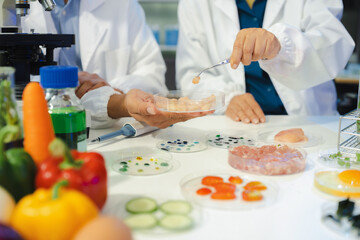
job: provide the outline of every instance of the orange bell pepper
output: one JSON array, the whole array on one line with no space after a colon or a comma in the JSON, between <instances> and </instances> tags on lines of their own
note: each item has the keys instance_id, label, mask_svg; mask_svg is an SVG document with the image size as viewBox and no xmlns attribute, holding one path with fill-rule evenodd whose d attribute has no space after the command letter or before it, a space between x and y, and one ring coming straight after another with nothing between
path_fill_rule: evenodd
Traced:
<instances>
[{"instance_id":1,"label":"orange bell pepper","mask_svg":"<svg viewBox=\"0 0 360 240\"><path fill-rule=\"evenodd\" d=\"M98 209L91 199L81 192L74 190L61 188L62 186L66 186L69 182L63 180L54 185L53 189L38 189L33 194L23 197L16 206L10 220L12 227L22 235L26 240L66 240L71 239L74 234L84 225L89 221L96 217L98 213Z\"/></svg>"}]
</instances>

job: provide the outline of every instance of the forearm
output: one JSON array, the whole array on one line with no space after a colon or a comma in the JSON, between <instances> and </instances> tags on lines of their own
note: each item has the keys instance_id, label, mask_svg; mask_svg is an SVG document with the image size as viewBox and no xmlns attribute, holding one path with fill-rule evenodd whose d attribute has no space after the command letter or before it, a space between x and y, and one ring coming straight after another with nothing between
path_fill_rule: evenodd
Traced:
<instances>
[{"instance_id":1,"label":"forearm","mask_svg":"<svg viewBox=\"0 0 360 240\"><path fill-rule=\"evenodd\" d=\"M115 94L111 96L108 102L107 108L108 116L111 118L116 119L124 117L128 117L130 116L125 104L125 99L126 95L124 94Z\"/></svg>"}]
</instances>

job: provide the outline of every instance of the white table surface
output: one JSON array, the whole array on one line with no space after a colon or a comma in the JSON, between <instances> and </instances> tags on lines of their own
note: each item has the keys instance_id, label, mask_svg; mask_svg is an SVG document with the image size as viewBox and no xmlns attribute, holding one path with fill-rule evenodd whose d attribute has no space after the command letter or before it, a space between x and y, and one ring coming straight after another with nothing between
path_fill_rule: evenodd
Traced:
<instances>
[{"instance_id":1,"label":"white table surface","mask_svg":"<svg viewBox=\"0 0 360 240\"><path fill-rule=\"evenodd\" d=\"M324 203L338 201L339 199L322 193L313 187L313 179L315 170L323 167L315 161L320 151L336 148L339 116L316 117L267 116L267 122L259 125L251 125L235 122L224 116L207 116L176 124L172 127L134 138L122 139L118 138L95 144L88 145L88 150L102 152L126 150L127 148L141 146L154 148L157 141L156 135L165 131L177 131L190 130L196 133L206 134L215 131L241 131L250 137L256 138L258 131L278 127L288 128L293 127L300 127L309 130L315 135L323 137L323 144L305 149L308 154L307 159L310 163L304 172L297 174L285 176L256 176L259 180L270 181L274 182L279 188L277 200L273 205L251 210L225 211L203 208L203 219L200 225L188 232L163 236L159 235L149 235L138 233L134 233L134 239L138 240L145 239L194 240L207 239L215 240L270 239L278 240L283 239L342 239L338 234L328 230L321 222L321 209ZM227 150L210 147L204 151L192 153L172 153L173 159L181 164L178 168L163 174L152 176L123 176L110 169L111 163L107 162L109 179L108 180L108 200L103 210L103 214L116 214L116 206L125 195L142 194L152 197L161 196L178 199L182 199L180 184L181 179L185 176L192 173L217 170L221 172L228 171L232 172L237 171L240 176L246 173L233 169L227 162ZM90 139L118 129L122 122L110 129L91 130Z\"/></svg>"}]
</instances>

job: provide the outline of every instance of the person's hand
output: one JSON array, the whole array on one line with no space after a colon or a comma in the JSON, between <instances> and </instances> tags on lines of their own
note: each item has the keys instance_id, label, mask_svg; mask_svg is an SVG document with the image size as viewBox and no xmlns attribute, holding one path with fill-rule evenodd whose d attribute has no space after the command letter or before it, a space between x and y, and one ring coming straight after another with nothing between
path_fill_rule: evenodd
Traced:
<instances>
[{"instance_id":1,"label":"person's hand","mask_svg":"<svg viewBox=\"0 0 360 240\"><path fill-rule=\"evenodd\" d=\"M80 98L86 93L92 90L105 86L109 86L109 85L106 81L96 74L91 74L87 72L79 72L78 75L79 82L79 86L76 88L75 93L78 98Z\"/></svg>"},{"instance_id":2,"label":"person's hand","mask_svg":"<svg viewBox=\"0 0 360 240\"><path fill-rule=\"evenodd\" d=\"M260 122L265 122L265 116L261 108L254 98L252 94L248 93L247 93L233 97L228 106L228 107L226 111L226 115L235 121L241 121L244 123L252 123L256 124Z\"/></svg>"},{"instance_id":3,"label":"person's hand","mask_svg":"<svg viewBox=\"0 0 360 240\"><path fill-rule=\"evenodd\" d=\"M189 120L193 118L204 116L213 113L214 111L201 112L195 113L174 113L158 111L155 106L152 95L137 89L134 89L129 91L126 95L124 102L126 108L129 114L137 120L140 121L146 122L147 124L161 128L165 128L175 123Z\"/></svg>"},{"instance_id":4,"label":"person's hand","mask_svg":"<svg viewBox=\"0 0 360 240\"><path fill-rule=\"evenodd\" d=\"M249 65L253 61L257 61L261 59L271 59L275 57L279 53L281 46L279 41L274 34L264 29L260 28L249 28L240 30L238 34L234 43L233 48L232 54L230 59L231 67L235 70L241 62L244 65Z\"/></svg>"}]
</instances>

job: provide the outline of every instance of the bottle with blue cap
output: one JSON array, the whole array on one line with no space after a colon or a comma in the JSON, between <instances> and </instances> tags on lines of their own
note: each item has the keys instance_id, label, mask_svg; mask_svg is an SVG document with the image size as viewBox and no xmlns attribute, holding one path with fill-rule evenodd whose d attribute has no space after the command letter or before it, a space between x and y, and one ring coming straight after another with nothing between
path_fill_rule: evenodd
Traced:
<instances>
[{"instance_id":1,"label":"bottle with blue cap","mask_svg":"<svg viewBox=\"0 0 360 240\"><path fill-rule=\"evenodd\" d=\"M48 108L53 124L56 136L64 140L71 149L75 149L79 151L86 151L87 145L86 140L87 136L86 131L86 114L84 109L81 105L80 101L75 94L75 89L78 84L78 71L77 67L67 66L47 66L40 68L41 85L45 90L45 96L48 104Z\"/></svg>"}]
</instances>

